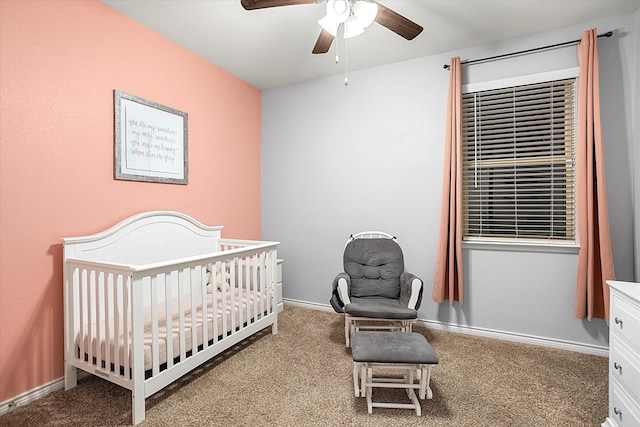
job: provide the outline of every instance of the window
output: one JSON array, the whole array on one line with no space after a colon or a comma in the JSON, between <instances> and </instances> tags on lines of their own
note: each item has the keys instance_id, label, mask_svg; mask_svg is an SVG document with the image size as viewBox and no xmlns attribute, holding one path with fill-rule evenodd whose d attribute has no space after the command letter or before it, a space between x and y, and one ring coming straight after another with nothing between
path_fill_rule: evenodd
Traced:
<instances>
[{"instance_id":1,"label":"window","mask_svg":"<svg viewBox=\"0 0 640 427\"><path fill-rule=\"evenodd\" d=\"M499 240L536 242L571 243L575 241L575 135L574 122L577 78L571 78L464 93L462 104L463 126L463 215L465 240Z\"/></svg>"}]
</instances>

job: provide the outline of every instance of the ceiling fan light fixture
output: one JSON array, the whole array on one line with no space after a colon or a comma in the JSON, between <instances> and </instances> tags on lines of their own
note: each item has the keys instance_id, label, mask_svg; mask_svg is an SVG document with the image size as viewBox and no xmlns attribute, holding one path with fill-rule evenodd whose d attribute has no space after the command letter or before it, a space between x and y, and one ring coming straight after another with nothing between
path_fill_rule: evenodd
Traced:
<instances>
[{"instance_id":1,"label":"ceiling fan light fixture","mask_svg":"<svg viewBox=\"0 0 640 427\"><path fill-rule=\"evenodd\" d=\"M363 28L367 28L375 19L377 15L378 11L378 4L374 2L363 0L357 0L353 5L353 12L359 23Z\"/></svg>"},{"instance_id":2,"label":"ceiling fan light fixture","mask_svg":"<svg viewBox=\"0 0 640 427\"><path fill-rule=\"evenodd\" d=\"M323 18L318 21L322 28L334 37L336 37L339 25L333 18L326 14Z\"/></svg>"},{"instance_id":3,"label":"ceiling fan light fixture","mask_svg":"<svg viewBox=\"0 0 640 427\"><path fill-rule=\"evenodd\" d=\"M339 24L345 22L349 17L351 10L350 4L348 0L327 0L326 10L327 16L335 22Z\"/></svg>"},{"instance_id":4,"label":"ceiling fan light fixture","mask_svg":"<svg viewBox=\"0 0 640 427\"><path fill-rule=\"evenodd\" d=\"M361 24L355 15L351 15L347 20L344 25L344 38L346 39L350 38L355 37L363 33L365 29Z\"/></svg>"}]
</instances>

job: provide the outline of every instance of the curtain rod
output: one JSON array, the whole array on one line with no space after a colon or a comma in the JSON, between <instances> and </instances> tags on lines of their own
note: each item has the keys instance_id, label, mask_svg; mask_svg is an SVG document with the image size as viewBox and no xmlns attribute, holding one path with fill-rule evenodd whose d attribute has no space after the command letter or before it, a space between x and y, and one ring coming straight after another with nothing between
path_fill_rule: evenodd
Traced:
<instances>
[{"instance_id":1,"label":"curtain rod","mask_svg":"<svg viewBox=\"0 0 640 427\"><path fill-rule=\"evenodd\" d=\"M576 44L580 43L582 41L580 39L571 41L555 44L515 52L488 57L465 61L461 62L460 65L465 65L480 62L488 61L528 53L549 49L555 48L567 45ZM597 38L604 37L611 37L613 34L612 30L608 32L603 34L598 35ZM442 67L445 69L449 69L451 65L446 64Z\"/></svg>"}]
</instances>

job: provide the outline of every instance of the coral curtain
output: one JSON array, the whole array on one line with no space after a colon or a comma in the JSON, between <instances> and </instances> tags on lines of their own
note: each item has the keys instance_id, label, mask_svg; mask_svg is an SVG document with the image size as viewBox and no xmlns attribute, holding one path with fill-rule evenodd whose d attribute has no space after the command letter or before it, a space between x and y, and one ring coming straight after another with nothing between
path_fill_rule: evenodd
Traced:
<instances>
[{"instance_id":1,"label":"coral curtain","mask_svg":"<svg viewBox=\"0 0 640 427\"><path fill-rule=\"evenodd\" d=\"M580 70L578 97L577 154L576 160L578 229L580 242L576 289L575 315L579 318L601 318L608 322L609 316L609 289L605 281L615 278L611 247L604 170L604 158L600 112L599 89L599 67L596 29L590 29L583 34L578 50Z\"/></svg>"},{"instance_id":2,"label":"coral curtain","mask_svg":"<svg viewBox=\"0 0 640 427\"><path fill-rule=\"evenodd\" d=\"M462 94L460 57L453 57L450 63L450 71L449 90L446 119L444 168L439 241L432 298L436 302L441 303L447 298L451 303L463 300L462 236Z\"/></svg>"}]
</instances>

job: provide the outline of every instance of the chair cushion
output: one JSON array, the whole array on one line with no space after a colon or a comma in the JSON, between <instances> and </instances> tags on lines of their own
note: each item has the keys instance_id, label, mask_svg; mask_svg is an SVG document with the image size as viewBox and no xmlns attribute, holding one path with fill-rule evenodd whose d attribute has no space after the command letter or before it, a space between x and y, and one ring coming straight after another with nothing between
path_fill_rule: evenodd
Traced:
<instances>
[{"instance_id":1,"label":"chair cushion","mask_svg":"<svg viewBox=\"0 0 640 427\"><path fill-rule=\"evenodd\" d=\"M425 337L418 333L380 332L354 332L351 343L353 360L357 362L391 363L436 364L439 362L437 355Z\"/></svg>"},{"instance_id":2,"label":"chair cushion","mask_svg":"<svg viewBox=\"0 0 640 427\"><path fill-rule=\"evenodd\" d=\"M351 278L350 291L350 297L382 297L398 299L400 292L400 276L404 269L403 253L399 245L393 239L377 238L370 239L355 239L348 243L345 249L343 258L344 270Z\"/></svg>"},{"instance_id":3,"label":"chair cushion","mask_svg":"<svg viewBox=\"0 0 640 427\"><path fill-rule=\"evenodd\" d=\"M401 320L417 318L417 311L404 306L397 300L381 297L373 297L363 298L351 297L351 304L345 305L344 310L348 315L355 317L361 317L385 319L396 319Z\"/></svg>"}]
</instances>

